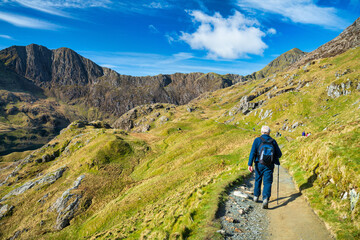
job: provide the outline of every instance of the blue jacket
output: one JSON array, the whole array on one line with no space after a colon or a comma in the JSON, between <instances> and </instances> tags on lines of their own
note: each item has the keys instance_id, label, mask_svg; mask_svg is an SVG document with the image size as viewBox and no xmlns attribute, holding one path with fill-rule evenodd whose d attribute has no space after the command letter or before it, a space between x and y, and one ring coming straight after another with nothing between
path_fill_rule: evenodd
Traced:
<instances>
[{"instance_id":1,"label":"blue jacket","mask_svg":"<svg viewBox=\"0 0 360 240\"><path fill-rule=\"evenodd\" d=\"M250 154L248 164L248 166L252 166L254 160L255 158L255 162L258 162L258 149L262 141L261 142L260 136L254 140ZM276 165L280 165L279 159L282 155L282 153L276 141L274 139L273 143L275 152L274 158L274 162ZM271 138L269 135L265 134L264 133L261 137L262 137L266 140L267 140Z\"/></svg>"}]
</instances>

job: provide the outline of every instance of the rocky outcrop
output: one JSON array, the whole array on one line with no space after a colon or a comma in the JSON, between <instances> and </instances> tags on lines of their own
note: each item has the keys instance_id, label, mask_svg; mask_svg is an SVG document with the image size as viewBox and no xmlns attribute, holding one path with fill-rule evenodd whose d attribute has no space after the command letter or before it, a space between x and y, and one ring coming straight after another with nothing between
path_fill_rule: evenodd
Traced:
<instances>
[{"instance_id":1,"label":"rocky outcrop","mask_svg":"<svg viewBox=\"0 0 360 240\"><path fill-rule=\"evenodd\" d=\"M242 112L242 114L247 114L253 110L259 107L263 104L264 101L261 100L257 102L248 102L251 101L253 99L253 95L249 95L251 96L245 96L241 98L240 102L229 111L229 116L233 116L240 112Z\"/></svg>"},{"instance_id":2,"label":"rocky outcrop","mask_svg":"<svg viewBox=\"0 0 360 240\"><path fill-rule=\"evenodd\" d=\"M11 206L7 204L3 205L0 208L0 220L4 217L11 215L14 208L14 206Z\"/></svg>"},{"instance_id":3,"label":"rocky outcrop","mask_svg":"<svg viewBox=\"0 0 360 240\"><path fill-rule=\"evenodd\" d=\"M358 18L353 24L348 27L338 36L334 39L321 46L315 50L307 54L301 59L289 67L291 70L296 69L301 66L316 59L332 57L342 53L352 48L356 47L360 45L360 18Z\"/></svg>"},{"instance_id":4,"label":"rocky outcrop","mask_svg":"<svg viewBox=\"0 0 360 240\"><path fill-rule=\"evenodd\" d=\"M55 210L58 214L54 228L58 230L60 230L64 228L69 225L70 225L70 221L74 216L75 212L78 207L82 195L78 194L75 194L71 193L71 191L78 188L81 183L81 182L85 177L85 175L82 175L77 178L73 184L73 186L65 191L62 195L62 196L57 199L54 204L50 207L49 211L53 211Z\"/></svg>"},{"instance_id":5,"label":"rocky outcrop","mask_svg":"<svg viewBox=\"0 0 360 240\"><path fill-rule=\"evenodd\" d=\"M160 113L155 111L156 110L163 110L168 111L175 108L175 106L174 105L166 104L148 104L146 105L138 106L124 114L113 123L111 127L121 129L128 131L136 127L138 127L137 132L145 132L149 130L150 129L150 125L144 122L138 121L139 119L143 117L148 116L150 117L149 121L155 121L155 118L159 118L159 123L164 123L168 121L169 119L165 116L161 116L160 118ZM154 114L150 116L150 115L154 110L155 112Z\"/></svg>"},{"instance_id":6,"label":"rocky outcrop","mask_svg":"<svg viewBox=\"0 0 360 240\"><path fill-rule=\"evenodd\" d=\"M52 161L58 157L60 156L61 152L61 150L59 149L55 151L54 152L43 155L42 157L36 160L34 160L38 163L43 163L47 162Z\"/></svg>"},{"instance_id":7,"label":"rocky outcrop","mask_svg":"<svg viewBox=\"0 0 360 240\"><path fill-rule=\"evenodd\" d=\"M342 95L347 95L351 94L351 88L353 84L351 81L347 81L346 83L337 84L333 83L329 86L328 86L327 90L327 94L329 97L336 98L341 96Z\"/></svg>"},{"instance_id":8,"label":"rocky outcrop","mask_svg":"<svg viewBox=\"0 0 360 240\"><path fill-rule=\"evenodd\" d=\"M66 169L66 167L62 167L51 173L46 174L45 176L37 180L35 180L27 182L21 186L13 190L4 196L0 201L0 202L5 200L12 196L20 195L21 194L37 185L44 184L52 184L58 179L62 176L63 173Z\"/></svg>"}]
</instances>

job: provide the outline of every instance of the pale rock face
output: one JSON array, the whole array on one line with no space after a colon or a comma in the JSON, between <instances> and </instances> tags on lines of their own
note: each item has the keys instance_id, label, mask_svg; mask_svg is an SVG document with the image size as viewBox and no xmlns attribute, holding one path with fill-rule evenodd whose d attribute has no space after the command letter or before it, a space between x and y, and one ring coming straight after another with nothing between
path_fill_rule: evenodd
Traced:
<instances>
[{"instance_id":1,"label":"pale rock face","mask_svg":"<svg viewBox=\"0 0 360 240\"><path fill-rule=\"evenodd\" d=\"M0 220L4 217L10 214L11 214L11 213L14 208L14 206L11 206L7 204L6 204L0 207Z\"/></svg>"},{"instance_id":2,"label":"pale rock face","mask_svg":"<svg viewBox=\"0 0 360 240\"><path fill-rule=\"evenodd\" d=\"M63 192L62 196L58 198L55 202L49 209L49 211L54 211L55 209L58 214L54 228L58 230L60 230L64 228L69 225L70 225L70 221L73 217L77 208L82 197L80 194L75 194L71 193L71 191L78 188L81 183L81 182L85 177L85 175L80 175L74 182L72 187Z\"/></svg>"},{"instance_id":3,"label":"pale rock face","mask_svg":"<svg viewBox=\"0 0 360 240\"><path fill-rule=\"evenodd\" d=\"M43 184L52 184L58 179L62 176L63 172L67 169L64 167L62 167L51 173L46 174L44 177L37 180L30 181L15 189L10 192L1 199L0 202L5 200L12 196L14 196L19 195L32 188L36 185Z\"/></svg>"},{"instance_id":4,"label":"pale rock face","mask_svg":"<svg viewBox=\"0 0 360 240\"><path fill-rule=\"evenodd\" d=\"M327 94L329 97L336 98L340 97L342 95L347 95L351 94L351 89L352 85L353 85L351 81L347 81L346 83L336 84L332 83L327 89Z\"/></svg>"}]
</instances>

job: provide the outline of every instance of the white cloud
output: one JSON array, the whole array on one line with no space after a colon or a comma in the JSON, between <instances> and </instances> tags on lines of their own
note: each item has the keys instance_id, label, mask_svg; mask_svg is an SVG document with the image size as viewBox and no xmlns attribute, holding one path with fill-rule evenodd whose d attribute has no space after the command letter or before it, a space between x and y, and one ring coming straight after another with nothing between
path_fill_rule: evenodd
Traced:
<instances>
[{"instance_id":1,"label":"white cloud","mask_svg":"<svg viewBox=\"0 0 360 240\"><path fill-rule=\"evenodd\" d=\"M69 8L81 8L102 7L108 7L112 2L109 0L81 0L83 1L77 0L64 0L60 1L56 0L49 0L45 1L41 0L11 0L7 2L15 2L23 6L54 15L56 15L66 17L72 17L66 13L62 11L62 9Z\"/></svg>"},{"instance_id":2,"label":"white cloud","mask_svg":"<svg viewBox=\"0 0 360 240\"><path fill-rule=\"evenodd\" d=\"M315 4L313 0L250 0L238 0L238 4L240 7L254 9L266 12L272 13L279 14L288 19L296 23L311 24L319 25L324 27L331 28L342 28L347 25L344 20L337 16L337 9L330 7L320 7Z\"/></svg>"},{"instance_id":3,"label":"white cloud","mask_svg":"<svg viewBox=\"0 0 360 240\"><path fill-rule=\"evenodd\" d=\"M191 53L181 52L180 53L174 54L170 57L159 62L161 64L168 64L172 63L179 62L190 59L194 58L194 57Z\"/></svg>"},{"instance_id":4,"label":"white cloud","mask_svg":"<svg viewBox=\"0 0 360 240\"><path fill-rule=\"evenodd\" d=\"M175 41L174 37L168 34L165 35L165 36L170 44Z\"/></svg>"},{"instance_id":5,"label":"white cloud","mask_svg":"<svg viewBox=\"0 0 360 240\"><path fill-rule=\"evenodd\" d=\"M171 43L175 42L179 41L179 35L175 32L169 32L165 34L165 37L169 43L169 44L173 44Z\"/></svg>"},{"instance_id":6,"label":"white cloud","mask_svg":"<svg viewBox=\"0 0 360 240\"><path fill-rule=\"evenodd\" d=\"M8 35L0 35L1 38L10 39L12 39L12 37Z\"/></svg>"},{"instance_id":7,"label":"white cloud","mask_svg":"<svg viewBox=\"0 0 360 240\"><path fill-rule=\"evenodd\" d=\"M150 8L161 9L169 7L168 5L160 2L151 2L150 4L146 4L143 6Z\"/></svg>"},{"instance_id":8,"label":"white cloud","mask_svg":"<svg viewBox=\"0 0 360 240\"><path fill-rule=\"evenodd\" d=\"M218 58L218 57L227 59L246 58L248 54L261 55L267 46L262 39L266 34L257 27L259 24L256 20L248 19L237 10L234 15L224 19L218 12L214 16L210 16L200 11L189 11L189 14L192 16L195 23L200 23L200 25L194 33L188 33L182 32L180 39L184 41L190 45L192 49L201 49L209 51L208 57L213 58Z\"/></svg>"},{"instance_id":9,"label":"white cloud","mask_svg":"<svg viewBox=\"0 0 360 240\"><path fill-rule=\"evenodd\" d=\"M37 19L23 16L19 15L2 12L0 12L0 20L2 20L19 27L32 28L37 29L41 29L54 30L60 27L60 26L44 21Z\"/></svg>"},{"instance_id":10,"label":"white cloud","mask_svg":"<svg viewBox=\"0 0 360 240\"><path fill-rule=\"evenodd\" d=\"M153 25L149 25L148 27L151 32L154 33L159 33L159 30Z\"/></svg>"},{"instance_id":11,"label":"white cloud","mask_svg":"<svg viewBox=\"0 0 360 240\"><path fill-rule=\"evenodd\" d=\"M267 32L269 35L273 35L277 33L276 29L272 28L271 28L267 30Z\"/></svg>"},{"instance_id":12,"label":"white cloud","mask_svg":"<svg viewBox=\"0 0 360 240\"><path fill-rule=\"evenodd\" d=\"M217 61L215 62L208 59L198 58L187 52L180 52L169 56L167 55L143 53L121 52L92 52L78 51L81 55L92 60L101 66L110 68L121 74L136 76L140 76L164 74L172 74L178 72L186 73L193 72L215 72L221 74L231 73L242 74L249 74L262 68L267 64L251 63L237 60L233 61Z\"/></svg>"}]
</instances>

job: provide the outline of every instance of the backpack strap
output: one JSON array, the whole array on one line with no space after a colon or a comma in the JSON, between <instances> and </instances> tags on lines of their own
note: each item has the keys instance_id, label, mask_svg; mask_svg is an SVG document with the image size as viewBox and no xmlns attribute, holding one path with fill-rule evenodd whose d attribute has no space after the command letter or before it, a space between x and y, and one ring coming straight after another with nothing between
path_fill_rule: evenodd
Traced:
<instances>
[{"instance_id":1,"label":"backpack strap","mask_svg":"<svg viewBox=\"0 0 360 240\"><path fill-rule=\"evenodd\" d=\"M269 143L273 144L274 139L270 137L270 139L269 140L265 140L261 135L260 138L263 144L264 143Z\"/></svg>"}]
</instances>

